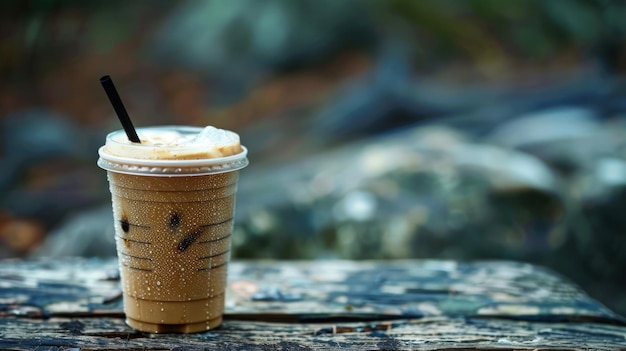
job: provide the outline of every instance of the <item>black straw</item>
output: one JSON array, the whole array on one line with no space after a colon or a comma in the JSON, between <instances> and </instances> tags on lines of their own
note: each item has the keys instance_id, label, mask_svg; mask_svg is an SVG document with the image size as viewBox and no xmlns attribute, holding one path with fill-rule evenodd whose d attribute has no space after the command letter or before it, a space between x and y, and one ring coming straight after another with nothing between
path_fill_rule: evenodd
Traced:
<instances>
[{"instance_id":1,"label":"black straw","mask_svg":"<svg viewBox=\"0 0 626 351\"><path fill-rule=\"evenodd\" d=\"M140 143L140 140L129 116L115 87L112 80L111 80L110 76L107 75L100 78L100 81L119 119L128 138L131 142Z\"/></svg>"}]
</instances>

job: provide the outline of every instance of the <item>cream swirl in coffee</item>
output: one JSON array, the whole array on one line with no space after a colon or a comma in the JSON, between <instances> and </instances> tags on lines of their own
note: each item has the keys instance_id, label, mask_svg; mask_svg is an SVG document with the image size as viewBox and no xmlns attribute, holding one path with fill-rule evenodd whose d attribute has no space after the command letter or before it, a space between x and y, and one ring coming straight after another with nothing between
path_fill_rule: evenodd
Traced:
<instances>
[{"instance_id":1,"label":"cream swirl in coffee","mask_svg":"<svg viewBox=\"0 0 626 351\"><path fill-rule=\"evenodd\" d=\"M218 158L236 155L242 152L239 135L231 131L220 129L210 126L203 128L190 127L174 128L167 126L161 127L141 128L137 130L141 143L130 142L124 133L113 133L108 136L104 148L105 153L116 156L135 159L156 160L194 160Z\"/></svg>"}]
</instances>

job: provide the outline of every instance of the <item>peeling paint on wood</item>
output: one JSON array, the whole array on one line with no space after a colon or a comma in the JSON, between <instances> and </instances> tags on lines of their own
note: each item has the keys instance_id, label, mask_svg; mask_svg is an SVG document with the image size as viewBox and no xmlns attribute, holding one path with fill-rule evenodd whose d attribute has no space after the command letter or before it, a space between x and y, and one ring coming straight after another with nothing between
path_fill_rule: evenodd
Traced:
<instances>
[{"instance_id":1,"label":"peeling paint on wood","mask_svg":"<svg viewBox=\"0 0 626 351\"><path fill-rule=\"evenodd\" d=\"M172 350L176 349L277 350L362 350L461 349L534 350L549 349L570 350L626 350L626 322L561 277L536 266L512 262L457 263L452 261L425 261L421 260L382 262L325 261L313 262L234 262L229 265L229 282L225 322L218 330L192 335L150 335L134 331L124 324L116 260L80 259L43 260L33 261L9 260L0 261L0 349L26 350L41 349L52 350L74 348L84 350L125 349Z\"/></svg>"}]
</instances>

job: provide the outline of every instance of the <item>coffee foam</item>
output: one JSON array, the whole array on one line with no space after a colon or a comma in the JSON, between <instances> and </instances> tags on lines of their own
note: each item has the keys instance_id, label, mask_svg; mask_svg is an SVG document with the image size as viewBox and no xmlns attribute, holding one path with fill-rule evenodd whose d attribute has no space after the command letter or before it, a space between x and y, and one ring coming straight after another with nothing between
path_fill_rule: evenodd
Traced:
<instances>
[{"instance_id":1,"label":"coffee foam","mask_svg":"<svg viewBox=\"0 0 626 351\"><path fill-rule=\"evenodd\" d=\"M136 130L142 143L132 143L123 132L119 131L108 135L103 151L114 156L136 159L149 160L194 160L220 158L238 154L243 151L238 135L233 132L209 126L204 128L188 127L167 127L160 127L140 128Z\"/></svg>"},{"instance_id":2,"label":"coffee foam","mask_svg":"<svg viewBox=\"0 0 626 351\"><path fill-rule=\"evenodd\" d=\"M107 135L105 145L99 149L99 156L98 165L105 170L120 173L153 176L182 176L212 174L234 171L248 166L247 149L241 145L237 134L231 131L210 127L205 128L182 126L159 126L136 129L142 143L131 143L122 129Z\"/></svg>"}]
</instances>

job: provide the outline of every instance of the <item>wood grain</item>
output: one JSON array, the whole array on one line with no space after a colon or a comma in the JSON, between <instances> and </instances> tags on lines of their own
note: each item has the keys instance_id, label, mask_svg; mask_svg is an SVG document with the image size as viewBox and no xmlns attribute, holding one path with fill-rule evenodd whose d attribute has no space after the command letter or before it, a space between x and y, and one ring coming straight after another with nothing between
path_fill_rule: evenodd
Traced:
<instances>
[{"instance_id":1,"label":"wood grain","mask_svg":"<svg viewBox=\"0 0 626 351\"><path fill-rule=\"evenodd\" d=\"M21 350L58 350L71 348L85 350L178 350L222 349L227 350L471 350L626 350L626 324L623 318L613 313L562 277L540 267L508 261L467 263L416 260L385 262L324 261L316 262L234 262L229 265L229 281L224 324L216 330L190 335L151 335L134 331L124 323L116 259L44 259L35 261L12 260L0 261L0 349Z\"/></svg>"}]
</instances>

